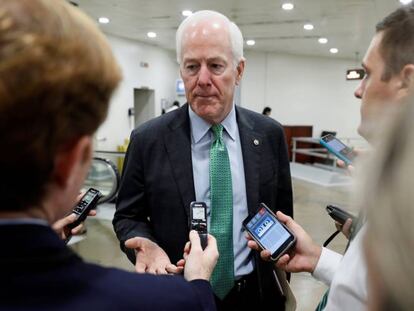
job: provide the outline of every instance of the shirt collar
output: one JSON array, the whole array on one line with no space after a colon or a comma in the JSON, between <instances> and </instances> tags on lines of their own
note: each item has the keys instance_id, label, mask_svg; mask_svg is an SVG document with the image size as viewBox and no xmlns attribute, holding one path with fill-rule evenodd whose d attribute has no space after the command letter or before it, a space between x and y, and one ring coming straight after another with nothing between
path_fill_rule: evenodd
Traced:
<instances>
[{"instance_id":1,"label":"shirt collar","mask_svg":"<svg viewBox=\"0 0 414 311\"><path fill-rule=\"evenodd\" d=\"M207 122L196 114L192 109L189 104L189 115L191 127L192 138L194 143L196 144L204 137L211 127L211 124ZM237 131L237 125L235 108L234 103L230 112L227 116L221 123L229 136L234 142Z\"/></svg>"}]
</instances>

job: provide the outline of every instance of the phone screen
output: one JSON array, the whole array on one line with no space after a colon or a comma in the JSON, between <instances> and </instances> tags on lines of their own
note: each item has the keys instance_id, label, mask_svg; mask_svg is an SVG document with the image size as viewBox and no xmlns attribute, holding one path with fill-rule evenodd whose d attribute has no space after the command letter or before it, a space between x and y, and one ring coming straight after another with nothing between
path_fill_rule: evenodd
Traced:
<instances>
[{"instance_id":1,"label":"phone screen","mask_svg":"<svg viewBox=\"0 0 414 311\"><path fill-rule=\"evenodd\" d=\"M347 146L338 139L331 135L327 135L322 138L322 139L325 143L327 148L331 150L332 152L343 156L345 161L345 159L351 162L355 159L355 155L352 150L352 149Z\"/></svg>"},{"instance_id":2,"label":"phone screen","mask_svg":"<svg viewBox=\"0 0 414 311\"><path fill-rule=\"evenodd\" d=\"M262 207L254 217L253 217L247 222L246 227L247 229L261 245L264 248L268 250L273 254L277 252L280 247L284 244L290 239L292 239L292 235L283 226L266 208Z\"/></svg>"}]
</instances>

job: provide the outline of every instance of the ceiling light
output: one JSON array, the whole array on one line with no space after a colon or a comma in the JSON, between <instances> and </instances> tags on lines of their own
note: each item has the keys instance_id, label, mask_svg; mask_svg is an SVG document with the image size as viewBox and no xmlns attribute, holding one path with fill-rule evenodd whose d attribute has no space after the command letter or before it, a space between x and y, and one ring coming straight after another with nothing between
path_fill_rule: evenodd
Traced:
<instances>
[{"instance_id":1,"label":"ceiling light","mask_svg":"<svg viewBox=\"0 0 414 311\"><path fill-rule=\"evenodd\" d=\"M328 39L323 37L322 37L318 39L318 41L320 44L324 44L328 43Z\"/></svg>"},{"instance_id":2,"label":"ceiling light","mask_svg":"<svg viewBox=\"0 0 414 311\"><path fill-rule=\"evenodd\" d=\"M110 19L109 21L109 18L105 17L100 17L98 20L98 22L102 24L106 24L109 23Z\"/></svg>"},{"instance_id":3,"label":"ceiling light","mask_svg":"<svg viewBox=\"0 0 414 311\"><path fill-rule=\"evenodd\" d=\"M183 10L182 13L182 15L187 17L192 15L194 13L190 10Z\"/></svg>"},{"instance_id":4,"label":"ceiling light","mask_svg":"<svg viewBox=\"0 0 414 311\"><path fill-rule=\"evenodd\" d=\"M251 46L255 45L255 40L247 40L246 43L247 45Z\"/></svg>"},{"instance_id":5,"label":"ceiling light","mask_svg":"<svg viewBox=\"0 0 414 311\"><path fill-rule=\"evenodd\" d=\"M148 32L147 35L149 38L154 38L158 35L154 32Z\"/></svg>"},{"instance_id":6,"label":"ceiling light","mask_svg":"<svg viewBox=\"0 0 414 311\"><path fill-rule=\"evenodd\" d=\"M312 24L308 23L309 24L306 24L302 27L306 30L313 30L314 28L314 26Z\"/></svg>"},{"instance_id":7,"label":"ceiling light","mask_svg":"<svg viewBox=\"0 0 414 311\"><path fill-rule=\"evenodd\" d=\"M332 48L329 50L331 52L329 53L336 54L340 51L336 48Z\"/></svg>"},{"instance_id":8,"label":"ceiling light","mask_svg":"<svg viewBox=\"0 0 414 311\"><path fill-rule=\"evenodd\" d=\"M292 10L294 7L295 6L291 3L286 3L282 4L282 9L285 10Z\"/></svg>"},{"instance_id":9,"label":"ceiling light","mask_svg":"<svg viewBox=\"0 0 414 311\"><path fill-rule=\"evenodd\" d=\"M406 5L411 3L413 1L411 0L399 0L401 4Z\"/></svg>"}]
</instances>

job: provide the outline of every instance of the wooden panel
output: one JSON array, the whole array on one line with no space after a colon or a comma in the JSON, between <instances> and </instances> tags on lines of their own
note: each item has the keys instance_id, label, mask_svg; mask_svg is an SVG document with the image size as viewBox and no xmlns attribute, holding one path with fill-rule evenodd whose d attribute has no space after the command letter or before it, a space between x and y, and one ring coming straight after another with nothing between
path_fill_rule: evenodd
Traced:
<instances>
[{"instance_id":1,"label":"wooden panel","mask_svg":"<svg viewBox=\"0 0 414 311\"><path fill-rule=\"evenodd\" d=\"M312 137L313 133L313 126L309 125L285 125L283 126L285 133L286 141L288 146L289 160L292 161L292 148L293 144L292 139L294 137ZM311 162L312 158L311 156L296 154L296 162L303 163L307 163ZM296 148L312 148L313 144L305 143L298 143Z\"/></svg>"}]
</instances>

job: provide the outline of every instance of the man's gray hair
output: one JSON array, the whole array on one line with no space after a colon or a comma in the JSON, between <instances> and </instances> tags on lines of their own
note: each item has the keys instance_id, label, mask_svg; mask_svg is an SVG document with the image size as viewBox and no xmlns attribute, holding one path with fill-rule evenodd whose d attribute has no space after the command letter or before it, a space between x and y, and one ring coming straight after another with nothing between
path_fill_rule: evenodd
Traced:
<instances>
[{"instance_id":1,"label":"man's gray hair","mask_svg":"<svg viewBox=\"0 0 414 311\"><path fill-rule=\"evenodd\" d=\"M237 25L229 20L226 16L222 14L215 11L207 10L201 10L203 11L198 11L193 14L185 19L180 25L177 30L176 35L176 45L177 61L180 65L182 58L182 41L183 35L188 26L192 25L197 24L202 21L210 20L219 19L223 21L228 25L228 29L229 37L231 45L233 57L233 63L235 68L242 59L243 61L243 37L241 32Z\"/></svg>"}]
</instances>

